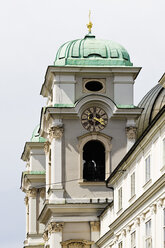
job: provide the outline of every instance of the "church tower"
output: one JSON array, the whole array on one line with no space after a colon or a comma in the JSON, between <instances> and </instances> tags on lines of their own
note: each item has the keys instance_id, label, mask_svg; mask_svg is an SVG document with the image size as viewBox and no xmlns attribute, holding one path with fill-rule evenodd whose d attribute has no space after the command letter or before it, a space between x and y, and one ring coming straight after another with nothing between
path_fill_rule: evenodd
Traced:
<instances>
[{"instance_id":1,"label":"church tower","mask_svg":"<svg viewBox=\"0 0 165 248\"><path fill-rule=\"evenodd\" d=\"M47 248L96 247L95 242L100 238L100 222L99 217L102 212L113 200L113 192L111 188L106 187L106 180L110 175L136 140L136 121L143 109L134 106L133 100L134 82L141 68L132 66L128 52L123 47L115 42L97 39L91 32L91 23L88 24L89 32L83 39L72 40L62 45L57 52L54 65L48 67L41 90L41 95L47 99L47 104L42 108L40 122L34 131L30 142L26 142L22 157L26 164L26 170L22 175L22 189L25 193L27 227L24 247Z\"/></svg>"}]
</instances>

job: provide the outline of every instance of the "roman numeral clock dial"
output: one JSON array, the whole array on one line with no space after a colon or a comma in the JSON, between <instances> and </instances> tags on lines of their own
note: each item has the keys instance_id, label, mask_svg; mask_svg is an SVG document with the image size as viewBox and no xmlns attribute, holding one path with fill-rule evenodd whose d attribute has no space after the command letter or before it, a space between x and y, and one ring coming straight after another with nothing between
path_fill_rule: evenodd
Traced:
<instances>
[{"instance_id":1,"label":"roman numeral clock dial","mask_svg":"<svg viewBox=\"0 0 165 248\"><path fill-rule=\"evenodd\" d=\"M81 122L84 128L91 132L94 131L98 131L103 130L106 126L108 122L108 117L105 111L102 109L98 107L91 107L87 109L82 113L81 120Z\"/></svg>"}]
</instances>

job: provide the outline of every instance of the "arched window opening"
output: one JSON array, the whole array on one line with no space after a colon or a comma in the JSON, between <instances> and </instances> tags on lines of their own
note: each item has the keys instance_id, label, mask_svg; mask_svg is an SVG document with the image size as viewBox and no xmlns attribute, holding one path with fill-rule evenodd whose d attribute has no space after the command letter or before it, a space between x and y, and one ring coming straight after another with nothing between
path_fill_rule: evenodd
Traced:
<instances>
[{"instance_id":1,"label":"arched window opening","mask_svg":"<svg viewBox=\"0 0 165 248\"><path fill-rule=\"evenodd\" d=\"M105 179L105 148L101 141L95 140L91 140L93 141L89 141L84 145L83 150L83 179L87 181L104 181Z\"/></svg>"}]
</instances>

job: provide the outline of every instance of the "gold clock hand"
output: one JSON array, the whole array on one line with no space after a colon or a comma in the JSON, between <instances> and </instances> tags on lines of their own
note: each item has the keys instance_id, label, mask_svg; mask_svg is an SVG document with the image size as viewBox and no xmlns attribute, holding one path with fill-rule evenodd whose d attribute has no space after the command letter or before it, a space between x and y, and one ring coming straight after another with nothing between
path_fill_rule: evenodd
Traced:
<instances>
[{"instance_id":1,"label":"gold clock hand","mask_svg":"<svg viewBox=\"0 0 165 248\"><path fill-rule=\"evenodd\" d=\"M94 117L94 120L98 121L100 124L105 125L104 122L105 121L101 118L99 119L96 117Z\"/></svg>"}]
</instances>

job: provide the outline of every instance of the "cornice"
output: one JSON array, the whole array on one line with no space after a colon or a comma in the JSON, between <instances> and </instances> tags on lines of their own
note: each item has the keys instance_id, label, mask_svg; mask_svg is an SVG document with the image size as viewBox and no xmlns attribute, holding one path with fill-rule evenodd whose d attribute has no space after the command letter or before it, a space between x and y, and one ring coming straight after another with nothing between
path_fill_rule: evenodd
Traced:
<instances>
[{"instance_id":1,"label":"cornice","mask_svg":"<svg viewBox=\"0 0 165 248\"><path fill-rule=\"evenodd\" d=\"M64 215L71 216L77 216L77 214L80 216L99 216L104 209L107 205L107 203L102 203L92 204L88 203L80 204L76 203L72 204L71 203L69 204L45 204L41 213L38 219L40 222L41 223L46 224L49 220L51 216L57 217L62 216L66 216Z\"/></svg>"},{"instance_id":2,"label":"cornice","mask_svg":"<svg viewBox=\"0 0 165 248\"><path fill-rule=\"evenodd\" d=\"M39 148L44 149L44 142L26 142L24 148L22 155L21 154L21 159L24 161L28 161L30 153L30 150L34 148Z\"/></svg>"}]
</instances>

